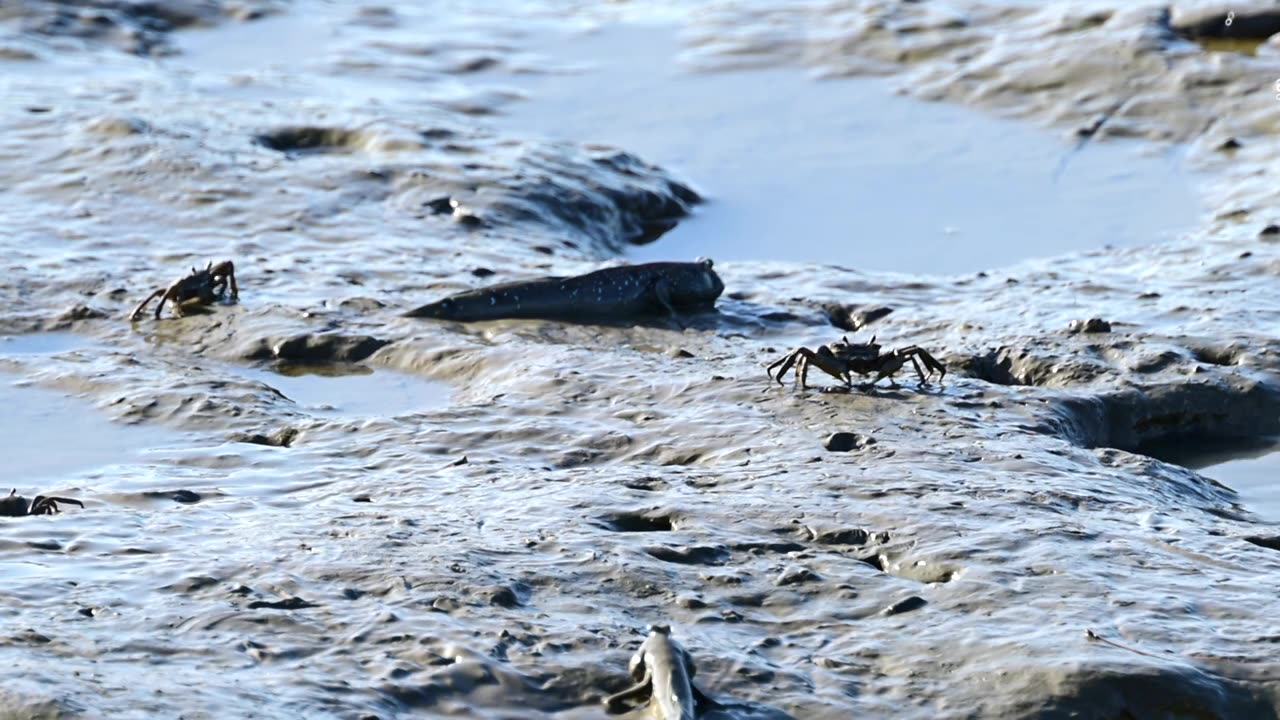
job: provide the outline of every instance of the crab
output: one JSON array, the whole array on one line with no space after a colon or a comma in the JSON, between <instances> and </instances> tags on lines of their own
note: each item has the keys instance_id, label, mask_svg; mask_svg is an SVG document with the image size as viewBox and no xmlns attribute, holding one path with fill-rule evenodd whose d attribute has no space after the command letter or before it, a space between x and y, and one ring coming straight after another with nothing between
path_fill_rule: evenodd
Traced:
<instances>
[{"instance_id":1,"label":"crab","mask_svg":"<svg viewBox=\"0 0 1280 720\"><path fill-rule=\"evenodd\" d=\"M230 300L234 302L238 299L238 289L234 273L234 264L230 261L225 261L215 264L211 262L202 271L192 267L191 274L178 280L166 288L158 289L139 304L130 315L130 321L137 321L142 315L146 307L152 300L159 298L159 302L155 309L154 316L158 320L166 302L172 302L174 314L180 317L184 315L184 306L197 305L207 305L223 298L229 285L230 291Z\"/></svg>"},{"instance_id":2,"label":"crab","mask_svg":"<svg viewBox=\"0 0 1280 720\"><path fill-rule=\"evenodd\" d=\"M928 378L937 372L939 383L945 377L946 367L921 347L913 345L882 353L874 335L869 343L851 343L845 335L841 341L819 347L816 351L801 346L770 365L767 370L770 377L782 385L782 376L794 366L796 379L802 388L807 388L807 375L810 366L814 366L845 383L846 387L852 387L852 374L877 376L865 386L870 387L883 378L889 378L891 386L898 387L893 376L910 360L919 378L921 386L929 385Z\"/></svg>"},{"instance_id":3,"label":"crab","mask_svg":"<svg viewBox=\"0 0 1280 720\"><path fill-rule=\"evenodd\" d=\"M20 517L36 515L52 515L59 512L58 503L73 504L83 508L84 506L81 501L69 498L46 496L36 496L34 500L29 503L25 497L15 495L17 489L13 489L8 497L0 497L0 516L9 517Z\"/></svg>"}]
</instances>

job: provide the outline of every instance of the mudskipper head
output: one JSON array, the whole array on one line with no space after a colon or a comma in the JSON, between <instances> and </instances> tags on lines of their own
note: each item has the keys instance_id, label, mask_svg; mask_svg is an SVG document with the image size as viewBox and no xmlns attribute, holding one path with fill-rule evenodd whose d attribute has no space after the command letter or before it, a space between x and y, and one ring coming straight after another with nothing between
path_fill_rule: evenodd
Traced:
<instances>
[{"instance_id":1,"label":"mudskipper head","mask_svg":"<svg viewBox=\"0 0 1280 720\"><path fill-rule=\"evenodd\" d=\"M696 259L695 263L698 267L697 289L699 294L704 296L706 300L713 301L723 293L724 287L723 281L714 270L714 264L712 259L704 256Z\"/></svg>"}]
</instances>

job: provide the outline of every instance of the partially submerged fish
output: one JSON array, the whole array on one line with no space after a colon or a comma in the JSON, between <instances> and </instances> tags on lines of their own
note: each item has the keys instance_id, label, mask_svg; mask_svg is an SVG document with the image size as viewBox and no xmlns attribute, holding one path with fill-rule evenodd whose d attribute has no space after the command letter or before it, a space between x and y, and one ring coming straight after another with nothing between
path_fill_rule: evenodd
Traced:
<instances>
[{"instance_id":1,"label":"partially submerged fish","mask_svg":"<svg viewBox=\"0 0 1280 720\"><path fill-rule=\"evenodd\" d=\"M569 277L552 277L506 283L463 292L409 311L404 316L434 318L467 322L506 318L555 319L574 321L623 321L649 316L676 316L681 310L706 310L711 308L725 288L710 259L702 258L695 262L659 262L606 268L582 275Z\"/></svg>"}]
</instances>

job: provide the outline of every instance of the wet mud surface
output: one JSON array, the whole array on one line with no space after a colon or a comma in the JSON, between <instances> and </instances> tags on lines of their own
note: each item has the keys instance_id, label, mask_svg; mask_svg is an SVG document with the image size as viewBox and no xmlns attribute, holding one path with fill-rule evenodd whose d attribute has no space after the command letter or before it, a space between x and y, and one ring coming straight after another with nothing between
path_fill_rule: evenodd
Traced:
<instances>
[{"instance_id":1,"label":"wet mud surface","mask_svg":"<svg viewBox=\"0 0 1280 720\"><path fill-rule=\"evenodd\" d=\"M1210 52L1177 34L1154 6L943 6L933 3L712 4L682 15L690 58L706 65L806 64L842 74L887 73L923 97L1010 111L1070 134L1105 114L1079 153L1113 135L1184 144L1210 217L1173 240L1006 263L977 274L933 278L779 261L715 263L727 289L715 313L670 326L617 327L520 320L468 324L404 318L403 311L473 286L605 267L698 207L697 183L626 149L539 138L486 119L514 100L476 71L540 72L508 15L463 14L443 24L440 7L332 6L297 2L256 23L312 13L337 27L338 44L295 64L221 70L92 42L65 48L20 27L9 41L41 49L0 83L16 102L0 118L0 207L6 218L0 313L0 357L6 395L39 413L74 395L80 423L104 424L142 454L12 478L20 496L52 491L86 502L57 516L0 519L0 572L8 592L0 611L1 715L72 717L604 717L603 699L633 685L626 666L651 624L666 624L697 665L696 684L719 704L706 717L1275 717L1280 711L1274 588L1280 573L1280 525L1216 478L1139 452L1187 437L1219 444L1280 434L1280 208L1277 55ZM890 385L830 393L771 385L763 368L795 347L831 343L850 328L891 348L920 344L951 369L943 386ZM359 390L375 412L326 412L264 368L278 365L407 376L448 391L416 403ZM177 319L126 321L135 302L208 260L234 259L242 297ZM577 8L579 21L619 22L662 5ZM46 440L51 457L73 445L75 437ZM305 377L311 388L354 378Z\"/></svg>"}]
</instances>

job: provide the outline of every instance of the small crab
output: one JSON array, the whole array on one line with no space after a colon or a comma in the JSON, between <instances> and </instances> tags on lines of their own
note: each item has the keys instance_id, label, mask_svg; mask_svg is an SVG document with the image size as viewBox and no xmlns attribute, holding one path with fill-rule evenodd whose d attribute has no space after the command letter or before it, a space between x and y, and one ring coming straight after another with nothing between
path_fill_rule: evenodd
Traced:
<instances>
[{"instance_id":1,"label":"small crab","mask_svg":"<svg viewBox=\"0 0 1280 720\"><path fill-rule=\"evenodd\" d=\"M0 497L0 517L21 517L35 515L52 515L59 512L58 503L73 504L83 508L83 503L78 500L68 498L47 496L37 496L28 504L27 498L16 495L16 489L13 489L8 497Z\"/></svg>"},{"instance_id":2,"label":"small crab","mask_svg":"<svg viewBox=\"0 0 1280 720\"><path fill-rule=\"evenodd\" d=\"M191 274L180 279L166 288L158 289L139 304L130 315L130 321L137 321L142 315L147 305L156 298L160 299L154 314L156 319L160 318L162 310L166 302L172 301L175 315L180 317L184 315L183 305L207 305L223 298L229 284L230 292L230 299L235 302L238 298L238 289L234 273L234 264L230 261L224 261L215 265L211 262L202 270L192 269Z\"/></svg>"},{"instance_id":3,"label":"small crab","mask_svg":"<svg viewBox=\"0 0 1280 720\"><path fill-rule=\"evenodd\" d=\"M867 375L876 374L875 378L867 384L868 388L883 378L888 377L892 386L898 386L893 377L910 360L920 380L920 385L928 385L928 377L937 371L939 382L946 375L946 368L928 352L914 345L882 353L874 335L869 343L851 343L845 335L841 341L820 347L815 351L805 347L800 347L769 366L767 370L770 377L782 384L782 376L794 366L796 379L802 388L807 388L807 375L810 365L815 366L832 376L845 382L847 387L852 387L852 374ZM921 361L929 372L921 368Z\"/></svg>"}]
</instances>

